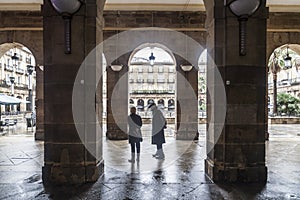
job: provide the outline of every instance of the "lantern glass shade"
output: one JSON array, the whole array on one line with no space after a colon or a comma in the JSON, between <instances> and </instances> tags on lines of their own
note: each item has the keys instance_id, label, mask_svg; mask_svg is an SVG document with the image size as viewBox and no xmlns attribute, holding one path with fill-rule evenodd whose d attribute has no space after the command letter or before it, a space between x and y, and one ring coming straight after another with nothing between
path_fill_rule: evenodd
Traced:
<instances>
[{"instance_id":1,"label":"lantern glass shade","mask_svg":"<svg viewBox=\"0 0 300 200\"><path fill-rule=\"evenodd\" d=\"M10 81L13 85L15 81L15 77L11 76L12 77L8 77L10 78Z\"/></svg>"},{"instance_id":2,"label":"lantern glass shade","mask_svg":"<svg viewBox=\"0 0 300 200\"><path fill-rule=\"evenodd\" d=\"M233 1L229 6L231 10L235 15L240 16L246 15L249 16L253 14L258 8L260 4L260 0L235 0L237 1Z\"/></svg>"},{"instance_id":3,"label":"lantern glass shade","mask_svg":"<svg viewBox=\"0 0 300 200\"><path fill-rule=\"evenodd\" d=\"M124 65L111 65L111 69L114 71L121 71L123 66Z\"/></svg>"},{"instance_id":4,"label":"lantern glass shade","mask_svg":"<svg viewBox=\"0 0 300 200\"><path fill-rule=\"evenodd\" d=\"M284 62L285 68L291 68L292 66L291 58L288 54L284 59Z\"/></svg>"},{"instance_id":5,"label":"lantern glass shade","mask_svg":"<svg viewBox=\"0 0 300 200\"><path fill-rule=\"evenodd\" d=\"M192 65L181 65L181 69L186 72L191 71L193 67Z\"/></svg>"},{"instance_id":6,"label":"lantern glass shade","mask_svg":"<svg viewBox=\"0 0 300 200\"><path fill-rule=\"evenodd\" d=\"M33 72L33 66L31 65L27 65L27 71L30 76Z\"/></svg>"},{"instance_id":7,"label":"lantern glass shade","mask_svg":"<svg viewBox=\"0 0 300 200\"><path fill-rule=\"evenodd\" d=\"M80 8L81 4L82 3L78 0L50 0L53 6L56 10L57 11L62 14L64 13L69 14L73 14Z\"/></svg>"}]
</instances>

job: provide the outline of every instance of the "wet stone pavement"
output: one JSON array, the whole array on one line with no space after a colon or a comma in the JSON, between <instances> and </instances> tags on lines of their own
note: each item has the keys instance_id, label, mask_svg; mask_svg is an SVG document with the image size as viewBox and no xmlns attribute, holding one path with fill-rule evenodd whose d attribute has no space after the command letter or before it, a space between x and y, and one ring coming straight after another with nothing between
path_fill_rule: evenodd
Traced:
<instances>
[{"instance_id":1,"label":"wet stone pavement","mask_svg":"<svg viewBox=\"0 0 300 200\"><path fill-rule=\"evenodd\" d=\"M20 128L10 132L0 138L0 199L103 199L107 200L154 199L171 199L201 199L231 199L235 200L242 199L300 199L300 135L300 125L273 125L269 127L270 138L266 145L267 151L268 180L266 185L260 185L254 184L250 185L216 184L207 179L204 173L205 145L205 138L204 133L205 125L200 125L200 138L199 142L177 141L172 136L172 127L168 131L167 142L164 146L166 159L162 161L154 159L151 155L155 150L155 146L150 145L150 139L147 135L148 127L144 128L143 132L146 136L142 144L141 162L132 164L127 161L130 155L128 141L111 141L104 139L103 145L105 165L105 174L95 183L69 187L65 186L45 187L41 179L41 170L43 163L43 142L34 141L33 131Z\"/></svg>"}]
</instances>

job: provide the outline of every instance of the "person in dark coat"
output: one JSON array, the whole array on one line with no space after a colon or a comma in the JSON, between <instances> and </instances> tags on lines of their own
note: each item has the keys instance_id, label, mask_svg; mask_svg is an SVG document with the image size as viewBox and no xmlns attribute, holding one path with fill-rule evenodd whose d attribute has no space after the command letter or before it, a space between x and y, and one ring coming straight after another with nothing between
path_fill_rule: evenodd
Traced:
<instances>
[{"instance_id":1,"label":"person in dark coat","mask_svg":"<svg viewBox=\"0 0 300 200\"><path fill-rule=\"evenodd\" d=\"M165 139L164 130L166 127L166 121L164 115L163 117L163 113L159 110L158 109L155 103L151 103L148 107L152 112L153 113L152 120L152 144L156 145L157 149L156 153L152 156L158 159L164 159L165 157L163 150L162 144L166 142Z\"/></svg>"},{"instance_id":2,"label":"person in dark coat","mask_svg":"<svg viewBox=\"0 0 300 200\"><path fill-rule=\"evenodd\" d=\"M129 162L134 163L135 161L135 148L136 146L137 159L136 159L138 163L140 160L140 142L142 142L142 136L141 132L142 120L140 116L136 114L136 109L135 107L131 107L130 109L130 113L131 113L128 117L129 133L128 131L129 137L129 142L131 146L131 159L128 160Z\"/></svg>"}]
</instances>

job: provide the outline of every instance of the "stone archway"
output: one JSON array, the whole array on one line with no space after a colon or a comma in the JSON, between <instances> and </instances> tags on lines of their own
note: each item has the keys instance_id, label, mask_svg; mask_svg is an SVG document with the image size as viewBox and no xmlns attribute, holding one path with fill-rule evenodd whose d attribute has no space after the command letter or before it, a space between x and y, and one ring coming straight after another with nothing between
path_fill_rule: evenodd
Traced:
<instances>
[{"instance_id":1,"label":"stone archway","mask_svg":"<svg viewBox=\"0 0 300 200\"><path fill-rule=\"evenodd\" d=\"M41 31L0 31L0 42L1 48L0 53L0 57L7 51L16 47L20 48L25 47L29 49L33 55L35 59L36 83L36 88L35 97L36 97L34 105L36 106L36 125L35 140L44 140L44 84L43 79L44 81L43 62L43 36Z\"/></svg>"},{"instance_id":2,"label":"stone archway","mask_svg":"<svg viewBox=\"0 0 300 200\"><path fill-rule=\"evenodd\" d=\"M156 35L155 40L162 42L160 43L151 43L151 45L160 47L173 57L176 64L177 78L176 76L177 84L176 88L177 94L177 105L178 107L176 117L176 138L180 140L189 140L198 139L198 112L193 112L198 109L197 102L197 98L192 98L198 96L198 58L204 49L202 47L190 38L188 38L191 49L188 53L189 57L187 58L182 58L187 55L187 53L180 43L174 45L170 42L174 40L166 38L164 34L169 31L169 36L173 34L173 38L180 37L187 41L187 36L181 33L175 32L170 30L158 29L162 34L155 29L148 28L150 29L146 32L142 30L138 30L139 39L138 43L143 44L135 48L132 43L126 45L122 44L116 47L120 53L121 56L113 60L112 58L117 53L111 50L111 46L110 43L115 44L120 44L114 40L123 41L122 40L122 34L119 36L114 36L115 40L112 38L107 45L108 48L106 52L104 46L104 52L108 59L108 63L114 64L116 61L124 67L120 70L122 71L114 72L111 67L107 68L108 100L107 104L108 108L107 132L106 136L110 139L117 140L127 139L127 125L123 121L117 125L115 119L126 119L128 112L128 81L123 82L118 88L118 91L123 95L119 95L118 104L114 104L119 108L113 108L119 112L113 114L118 116L113 116L111 100L113 90L121 77L124 76L128 78L127 71L128 73L128 62L135 52L145 46L149 45L149 41L153 40L151 36ZM181 67L182 64L191 63L186 59L190 59L194 66L192 70L188 72L184 72ZM186 94L186 87L192 88L194 94L189 99ZM135 40L133 34L124 33L127 41ZM131 52L125 52L131 49L135 49ZM168 49L168 46L172 46L173 49ZM185 83L186 79L189 84L189 86ZM179 53L173 55L173 52ZM122 91L120 91L120 87L122 87ZM129 47L127 49L123 47Z\"/></svg>"},{"instance_id":3,"label":"stone archway","mask_svg":"<svg viewBox=\"0 0 300 200\"><path fill-rule=\"evenodd\" d=\"M21 44L28 48L32 53L36 60L36 65L39 66L39 65L43 66L43 32L41 31L1 31L0 34L0 44L4 44L7 43L1 50L0 54L3 53L2 51L8 50L12 48L16 45Z\"/></svg>"}]
</instances>

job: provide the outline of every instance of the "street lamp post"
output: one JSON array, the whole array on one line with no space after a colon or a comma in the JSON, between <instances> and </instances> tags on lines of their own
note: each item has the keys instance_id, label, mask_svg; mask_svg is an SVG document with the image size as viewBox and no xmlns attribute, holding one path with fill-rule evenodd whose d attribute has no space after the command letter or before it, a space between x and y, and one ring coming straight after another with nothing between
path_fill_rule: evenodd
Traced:
<instances>
[{"instance_id":1,"label":"street lamp post","mask_svg":"<svg viewBox=\"0 0 300 200\"><path fill-rule=\"evenodd\" d=\"M288 69L292 67L292 59L289 55L289 46L287 46L286 58L285 56L284 60L284 64L286 69Z\"/></svg>"},{"instance_id":2,"label":"street lamp post","mask_svg":"<svg viewBox=\"0 0 300 200\"><path fill-rule=\"evenodd\" d=\"M14 76L10 76L9 79L10 79L11 87L11 96L14 96L14 89L15 77Z\"/></svg>"},{"instance_id":3,"label":"street lamp post","mask_svg":"<svg viewBox=\"0 0 300 200\"><path fill-rule=\"evenodd\" d=\"M16 52L15 52L13 56L11 58L13 62L13 70L15 75L15 71L17 67L17 62L19 59L19 57L18 57ZM8 77L10 78L11 86L11 96L14 96L14 89L15 77L13 76ZM14 109L14 105L11 106L13 112ZM16 51L16 49L14 50Z\"/></svg>"},{"instance_id":4,"label":"street lamp post","mask_svg":"<svg viewBox=\"0 0 300 200\"><path fill-rule=\"evenodd\" d=\"M11 87L11 96L14 96L14 89L15 77L11 76L8 78L10 79ZM14 105L11 105L11 111L14 111Z\"/></svg>"},{"instance_id":5,"label":"street lamp post","mask_svg":"<svg viewBox=\"0 0 300 200\"><path fill-rule=\"evenodd\" d=\"M35 68L31 65L27 65L28 79L28 98L30 99L28 99L30 103L29 109L32 113L33 111L33 96L32 92L33 94L32 87L32 82L31 78L32 78L31 76L33 72L33 68Z\"/></svg>"}]
</instances>

